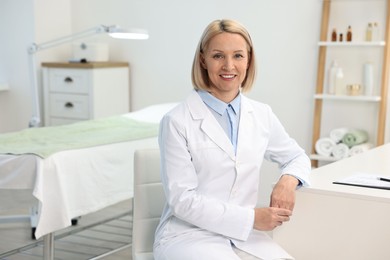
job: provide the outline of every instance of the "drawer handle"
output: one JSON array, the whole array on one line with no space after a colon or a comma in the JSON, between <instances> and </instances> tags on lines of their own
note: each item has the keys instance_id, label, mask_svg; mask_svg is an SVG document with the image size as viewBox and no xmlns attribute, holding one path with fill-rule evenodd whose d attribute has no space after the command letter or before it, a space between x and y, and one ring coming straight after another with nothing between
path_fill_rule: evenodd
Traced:
<instances>
[{"instance_id":1,"label":"drawer handle","mask_svg":"<svg viewBox=\"0 0 390 260\"><path fill-rule=\"evenodd\" d=\"M64 80L64 82L69 83L73 83L73 79L70 77L66 77Z\"/></svg>"},{"instance_id":2,"label":"drawer handle","mask_svg":"<svg viewBox=\"0 0 390 260\"><path fill-rule=\"evenodd\" d=\"M66 102L65 105L66 108L73 108L74 107L73 103L69 102Z\"/></svg>"}]
</instances>

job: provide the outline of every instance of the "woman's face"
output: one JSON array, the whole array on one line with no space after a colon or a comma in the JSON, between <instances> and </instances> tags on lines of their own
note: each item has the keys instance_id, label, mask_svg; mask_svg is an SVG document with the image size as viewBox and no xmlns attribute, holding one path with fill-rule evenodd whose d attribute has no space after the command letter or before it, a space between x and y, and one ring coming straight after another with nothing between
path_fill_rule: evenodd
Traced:
<instances>
[{"instance_id":1,"label":"woman's face","mask_svg":"<svg viewBox=\"0 0 390 260\"><path fill-rule=\"evenodd\" d=\"M245 39L239 34L228 33L224 32L215 36L211 39L207 48L201 58L203 68L207 70L211 84L210 89L211 94L223 101L227 103L233 100L237 95L240 87L246 76L246 72L249 65L248 48Z\"/></svg>"}]
</instances>

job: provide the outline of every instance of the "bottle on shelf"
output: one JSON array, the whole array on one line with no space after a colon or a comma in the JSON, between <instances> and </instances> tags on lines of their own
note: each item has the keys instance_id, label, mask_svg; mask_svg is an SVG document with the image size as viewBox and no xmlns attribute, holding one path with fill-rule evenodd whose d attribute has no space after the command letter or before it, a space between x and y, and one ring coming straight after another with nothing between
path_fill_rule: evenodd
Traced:
<instances>
[{"instance_id":1,"label":"bottle on shelf","mask_svg":"<svg viewBox=\"0 0 390 260\"><path fill-rule=\"evenodd\" d=\"M352 29L350 25L349 24L347 31L347 35L346 40L349 42L353 41L352 40Z\"/></svg>"},{"instance_id":2,"label":"bottle on shelf","mask_svg":"<svg viewBox=\"0 0 390 260\"><path fill-rule=\"evenodd\" d=\"M376 41L380 41L380 37L379 24L376 22L373 23L372 32L372 40Z\"/></svg>"},{"instance_id":3,"label":"bottle on shelf","mask_svg":"<svg viewBox=\"0 0 390 260\"><path fill-rule=\"evenodd\" d=\"M373 64L369 62L366 62L363 66L363 87L365 95L370 96L372 96L374 91L373 72Z\"/></svg>"},{"instance_id":4,"label":"bottle on shelf","mask_svg":"<svg viewBox=\"0 0 390 260\"><path fill-rule=\"evenodd\" d=\"M343 42L343 34L341 32L339 35L339 41L342 42Z\"/></svg>"},{"instance_id":5,"label":"bottle on shelf","mask_svg":"<svg viewBox=\"0 0 390 260\"><path fill-rule=\"evenodd\" d=\"M329 67L328 80L328 84L327 93L332 95L338 93L342 83L343 75L343 71L341 67L338 64L337 60L333 60L330 69Z\"/></svg>"},{"instance_id":6,"label":"bottle on shelf","mask_svg":"<svg viewBox=\"0 0 390 260\"><path fill-rule=\"evenodd\" d=\"M336 28L333 28L331 36L331 40L332 42L336 42L337 40L337 32Z\"/></svg>"},{"instance_id":7,"label":"bottle on shelf","mask_svg":"<svg viewBox=\"0 0 390 260\"><path fill-rule=\"evenodd\" d=\"M366 30L366 35L365 40L368 41L372 41L373 37L373 27L372 23L368 23Z\"/></svg>"}]
</instances>

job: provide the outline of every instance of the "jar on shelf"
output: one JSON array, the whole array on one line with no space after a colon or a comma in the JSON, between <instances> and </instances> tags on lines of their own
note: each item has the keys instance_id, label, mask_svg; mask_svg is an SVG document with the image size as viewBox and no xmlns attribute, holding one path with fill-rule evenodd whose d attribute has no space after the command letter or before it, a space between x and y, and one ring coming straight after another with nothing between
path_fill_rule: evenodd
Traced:
<instances>
[{"instance_id":1,"label":"jar on shelf","mask_svg":"<svg viewBox=\"0 0 390 260\"><path fill-rule=\"evenodd\" d=\"M347 87L346 90L347 95L356 96L361 94L361 85L359 84L349 84L345 87Z\"/></svg>"}]
</instances>

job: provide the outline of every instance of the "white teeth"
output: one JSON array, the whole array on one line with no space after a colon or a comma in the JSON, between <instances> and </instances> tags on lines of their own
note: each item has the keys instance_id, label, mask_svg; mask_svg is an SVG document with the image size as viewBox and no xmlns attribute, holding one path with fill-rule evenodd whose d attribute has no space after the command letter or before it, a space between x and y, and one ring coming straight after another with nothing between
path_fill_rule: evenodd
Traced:
<instances>
[{"instance_id":1,"label":"white teeth","mask_svg":"<svg viewBox=\"0 0 390 260\"><path fill-rule=\"evenodd\" d=\"M234 75L221 75L221 77L225 78L230 79L234 77Z\"/></svg>"}]
</instances>

